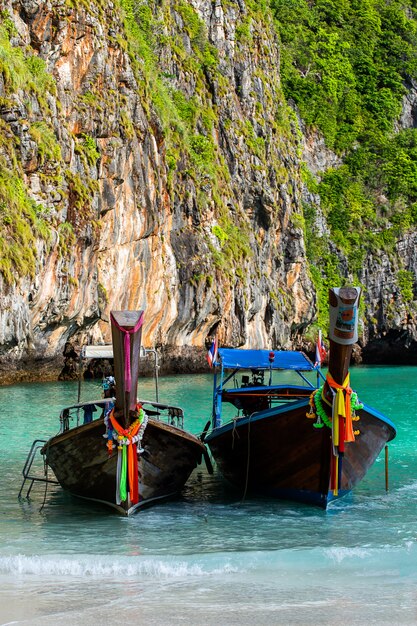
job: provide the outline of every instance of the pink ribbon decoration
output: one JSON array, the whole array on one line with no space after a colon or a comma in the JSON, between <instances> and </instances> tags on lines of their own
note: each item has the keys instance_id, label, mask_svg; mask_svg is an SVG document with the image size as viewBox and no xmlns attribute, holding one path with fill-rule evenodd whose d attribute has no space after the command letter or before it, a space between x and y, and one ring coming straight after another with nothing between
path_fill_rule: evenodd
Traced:
<instances>
[{"instance_id":1,"label":"pink ribbon decoration","mask_svg":"<svg viewBox=\"0 0 417 626\"><path fill-rule=\"evenodd\" d=\"M111 321L117 329L124 333L124 347L125 369L125 378L124 380L125 392L131 392L131 371L130 348L130 335L132 335L139 330L143 323L143 311L138 321L135 326L130 329L126 329L118 324L112 313L110 315Z\"/></svg>"}]
</instances>

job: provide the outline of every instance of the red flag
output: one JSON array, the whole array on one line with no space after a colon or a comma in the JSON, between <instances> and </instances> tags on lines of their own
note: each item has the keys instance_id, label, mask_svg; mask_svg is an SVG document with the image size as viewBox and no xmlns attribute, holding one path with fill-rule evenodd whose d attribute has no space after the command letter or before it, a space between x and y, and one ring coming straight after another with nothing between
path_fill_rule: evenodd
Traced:
<instances>
[{"instance_id":1,"label":"red flag","mask_svg":"<svg viewBox=\"0 0 417 626\"><path fill-rule=\"evenodd\" d=\"M207 361L210 367L214 367L216 361L217 355L218 345L217 338L213 339L213 340L211 345L206 356Z\"/></svg>"}]
</instances>

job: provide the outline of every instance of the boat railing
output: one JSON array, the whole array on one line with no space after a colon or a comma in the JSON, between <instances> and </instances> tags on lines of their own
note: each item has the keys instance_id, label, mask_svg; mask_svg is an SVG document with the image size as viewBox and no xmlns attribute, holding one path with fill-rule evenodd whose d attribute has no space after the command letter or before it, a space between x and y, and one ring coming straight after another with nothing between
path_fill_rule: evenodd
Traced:
<instances>
[{"instance_id":1,"label":"boat railing","mask_svg":"<svg viewBox=\"0 0 417 626\"><path fill-rule=\"evenodd\" d=\"M146 400L138 400L138 403L141 404L144 410L149 417L157 419L159 421L164 421L173 426L183 429L184 427L184 413L182 408L176 406L158 402Z\"/></svg>"},{"instance_id":2,"label":"boat railing","mask_svg":"<svg viewBox=\"0 0 417 626\"><path fill-rule=\"evenodd\" d=\"M64 408L60 414L60 432L62 433L84 424L104 418L106 412L116 400L113 398L102 399L79 403ZM138 400L138 402L143 408L148 417L164 422L181 429L184 429L184 413L182 408L168 404L147 400ZM99 414L93 418L94 412Z\"/></svg>"},{"instance_id":3,"label":"boat railing","mask_svg":"<svg viewBox=\"0 0 417 626\"><path fill-rule=\"evenodd\" d=\"M247 417L251 414L277 407L297 402L301 398L308 398L314 388L309 386L291 385L259 386L260 385L243 384L242 386L233 388L223 388L222 393L222 401L234 405L238 410L237 419L241 416Z\"/></svg>"}]
</instances>

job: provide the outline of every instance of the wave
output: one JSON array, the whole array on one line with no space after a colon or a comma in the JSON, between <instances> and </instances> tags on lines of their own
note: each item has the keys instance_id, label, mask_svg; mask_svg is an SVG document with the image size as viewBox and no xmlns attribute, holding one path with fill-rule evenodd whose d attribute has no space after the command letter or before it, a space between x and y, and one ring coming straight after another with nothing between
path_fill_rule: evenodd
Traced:
<instances>
[{"instance_id":1,"label":"wave","mask_svg":"<svg viewBox=\"0 0 417 626\"><path fill-rule=\"evenodd\" d=\"M0 574L53 576L94 577L98 578L147 576L153 579L165 579L195 577L232 573L236 570L227 560L219 566L214 564L181 560L171 558L163 559L137 556L129 557L123 557L88 555L71 557L58 555L27 556L23 555L0 556Z\"/></svg>"},{"instance_id":2,"label":"wave","mask_svg":"<svg viewBox=\"0 0 417 626\"><path fill-rule=\"evenodd\" d=\"M307 572L313 575L334 572L338 574L355 573L361 575L365 567L367 576L395 575L404 575L416 577L415 570L417 547L414 541L407 541L400 546L394 547L390 545L346 547L323 547L261 551L221 552L175 557L130 556L76 555L72 556L55 554L36 556L18 555L0 556L0 575L55 577L114 579L129 578L133 580L139 577L157 581L212 577L222 577L265 574L282 577L289 576L299 576L300 572Z\"/></svg>"}]
</instances>

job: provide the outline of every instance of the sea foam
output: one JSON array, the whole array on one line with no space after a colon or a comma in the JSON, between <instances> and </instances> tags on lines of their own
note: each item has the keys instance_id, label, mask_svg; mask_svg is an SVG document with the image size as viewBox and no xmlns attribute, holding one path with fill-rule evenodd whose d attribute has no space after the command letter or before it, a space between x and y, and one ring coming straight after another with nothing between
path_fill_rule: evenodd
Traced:
<instances>
[{"instance_id":1,"label":"sea foam","mask_svg":"<svg viewBox=\"0 0 417 626\"><path fill-rule=\"evenodd\" d=\"M316 547L307 548L257 551L221 552L175 556L129 555L91 555L87 554L73 555L46 554L41 556L33 555L0 555L0 574L17 576L30 575L45 577L64 577L105 579L110 578L132 578L145 577L149 580L189 579L203 577L237 575L257 575L262 572L274 577L298 576L302 572L314 575L338 571L342 567L343 571L361 575L366 562L368 575L377 575L387 569L387 563L392 574L414 571L417 548L413 540L408 540L396 546L382 544L378 547L369 545Z\"/></svg>"},{"instance_id":2,"label":"sea foam","mask_svg":"<svg viewBox=\"0 0 417 626\"><path fill-rule=\"evenodd\" d=\"M148 576L153 579L165 579L195 577L232 573L238 570L222 558L219 563L208 562L177 560L171 557L166 559L158 559L147 557L108 557L93 555L74 557L55 555L32 556L17 555L0 557L0 574L50 576L91 577L95 578Z\"/></svg>"}]
</instances>

